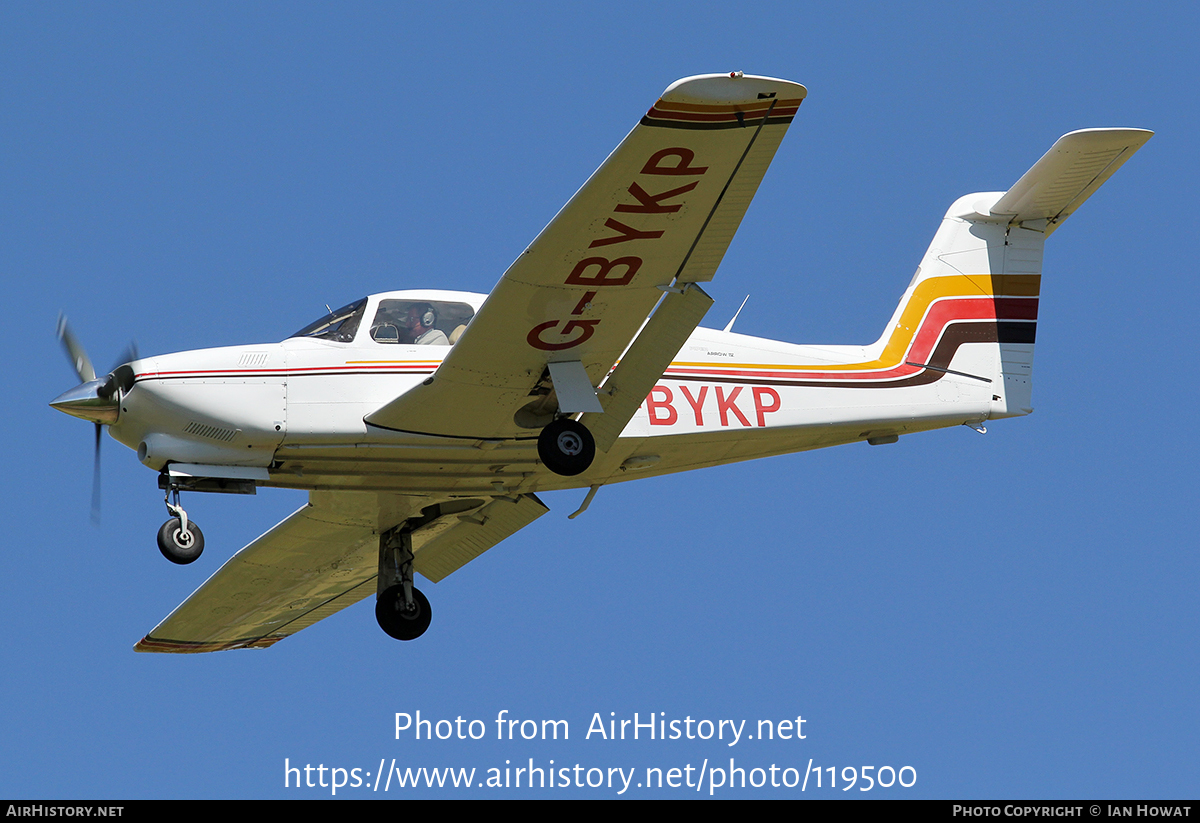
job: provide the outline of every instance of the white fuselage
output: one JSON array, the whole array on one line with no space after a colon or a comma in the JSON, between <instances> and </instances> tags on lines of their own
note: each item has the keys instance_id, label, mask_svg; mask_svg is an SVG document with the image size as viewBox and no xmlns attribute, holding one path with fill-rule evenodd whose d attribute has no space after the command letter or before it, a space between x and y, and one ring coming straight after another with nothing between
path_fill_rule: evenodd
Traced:
<instances>
[{"instance_id":1,"label":"white fuselage","mask_svg":"<svg viewBox=\"0 0 1200 823\"><path fill-rule=\"evenodd\" d=\"M366 424L364 417L430 377L451 347L380 343L362 329L351 343L295 336L279 343L190 351L134 361L135 384L122 398L120 418L110 428L114 438L137 451L143 463L160 471L167 462L268 468L270 485L310 489L358 489L440 496L512 493L593 485L868 439L887 442L900 434L1012 415L996 397L993 382L975 377L997 371L994 344L960 344L942 371L853 366L877 360L885 340L870 346L802 346L697 328L613 447L579 477L562 477L545 470L537 459L535 430L525 439L486 441L392 431ZM367 317L382 298L448 294L478 309L483 295L439 292L401 292L369 297Z\"/></svg>"}]
</instances>

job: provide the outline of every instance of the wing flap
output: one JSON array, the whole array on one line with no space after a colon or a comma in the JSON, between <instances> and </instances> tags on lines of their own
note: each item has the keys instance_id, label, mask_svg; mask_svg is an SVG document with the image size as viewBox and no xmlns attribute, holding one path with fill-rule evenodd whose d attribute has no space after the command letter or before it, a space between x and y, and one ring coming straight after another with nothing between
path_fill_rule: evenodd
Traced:
<instances>
[{"instance_id":1,"label":"wing flap","mask_svg":"<svg viewBox=\"0 0 1200 823\"><path fill-rule=\"evenodd\" d=\"M668 293L604 384L601 393L605 398L603 414L585 414L580 420L592 433L598 449L607 452L614 443L713 303L712 299L696 285L681 292Z\"/></svg>"},{"instance_id":2,"label":"wing flap","mask_svg":"<svg viewBox=\"0 0 1200 823\"><path fill-rule=\"evenodd\" d=\"M534 494L525 494L513 499L501 498L470 514L459 516L457 523L422 545L419 540L420 532L414 534L414 569L436 583L546 513L548 509Z\"/></svg>"},{"instance_id":3,"label":"wing flap","mask_svg":"<svg viewBox=\"0 0 1200 823\"><path fill-rule=\"evenodd\" d=\"M432 378L365 417L369 424L403 431L484 439L530 436L531 430L513 419L518 410L541 397L538 385L551 361L580 361L593 387L603 380L657 305L664 286L711 279L806 91L798 84L772 78L708 75L675 82L504 275Z\"/></svg>"}]
</instances>

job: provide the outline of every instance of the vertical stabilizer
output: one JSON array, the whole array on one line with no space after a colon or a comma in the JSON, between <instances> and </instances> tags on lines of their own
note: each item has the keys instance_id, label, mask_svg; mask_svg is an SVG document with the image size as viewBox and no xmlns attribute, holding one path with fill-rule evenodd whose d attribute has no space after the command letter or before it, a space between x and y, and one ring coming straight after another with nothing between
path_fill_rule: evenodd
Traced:
<instances>
[{"instance_id":1,"label":"vertical stabilizer","mask_svg":"<svg viewBox=\"0 0 1200 823\"><path fill-rule=\"evenodd\" d=\"M904 364L940 374L939 397L945 399L988 391L991 396L990 418L1017 416L1032 412L1031 379L1044 241L1154 133L1136 129L1087 129L1066 134L1006 192L976 193L959 198L949 209L885 333L876 346L880 355L904 347Z\"/></svg>"}]
</instances>

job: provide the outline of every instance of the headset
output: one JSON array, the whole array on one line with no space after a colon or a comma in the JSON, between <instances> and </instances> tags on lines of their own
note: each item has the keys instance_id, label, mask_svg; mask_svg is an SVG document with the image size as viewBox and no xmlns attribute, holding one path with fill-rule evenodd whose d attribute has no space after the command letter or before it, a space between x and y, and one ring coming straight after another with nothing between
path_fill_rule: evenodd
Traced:
<instances>
[{"instance_id":1,"label":"headset","mask_svg":"<svg viewBox=\"0 0 1200 823\"><path fill-rule=\"evenodd\" d=\"M436 322L437 317L434 308L428 303L418 304L414 306L420 313L420 320L422 327L427 329L433 327Z\"/></svg>"}]
</instances>

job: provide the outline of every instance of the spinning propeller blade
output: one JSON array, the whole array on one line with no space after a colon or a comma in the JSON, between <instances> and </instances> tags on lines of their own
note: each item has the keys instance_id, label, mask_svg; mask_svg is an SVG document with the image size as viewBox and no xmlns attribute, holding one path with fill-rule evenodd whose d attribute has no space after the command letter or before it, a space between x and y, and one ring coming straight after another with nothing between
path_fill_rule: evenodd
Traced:
<instances>
[{"instance_id":1,"label":"spinning propeller blade","mask_svg":"<svg viewBox=\"0 0 1200 823\"><path fill-rule=\"evenodd\" d=\"M96 525L100 523L101 497L101 444L102 418L107 422L115 422L117 412L116 405L120 399L120 381L110 374L107 380L94 386L82 385L59 398L53 405L70 414L94 420L94 463L92 501L92 520ZM65 315L60 313L57 326L57 335L77 376L83 384L93 383L97 380L94 368L86 351L71 330ZM132 342L122 351L113 367L113 371L138 358L136 343Z\"/></svg>"},{"instance_id":2,"label":"spinning propeller blade","mask_svg":"<svg viewBox=\"0 0 1200 823\"><path fill-rule=\"evenodd\" d=\"M95 432L94 447L94 466L91 515L93 524L99 525L100 521L101 501L101 424L97 423L94 427Z\"/></svg>"},{"instance_id":3,"label":"spinning propeller blade","mask_svg":"<svg viewBox=\"0 0 1200 823\"><path fill-rule=\"evenodd\" d=\"M64 314L60 313L57 326L57 335L79 379L83 383L89 382L96 379L95 371L86 352L71 330Z\"/></svg>"},{"instance_id":4,"label":"spinning propeller blade","mask_svg":"<svg viewBox=\"0 0 1200 823\"><path fill-rule=\"evenodd\" d=\"M131 362L137 360L139 356L138 349L135 341L131 341L120 354L113 365L112 372L121 366Z\"/></svg>"}]
</instances>

